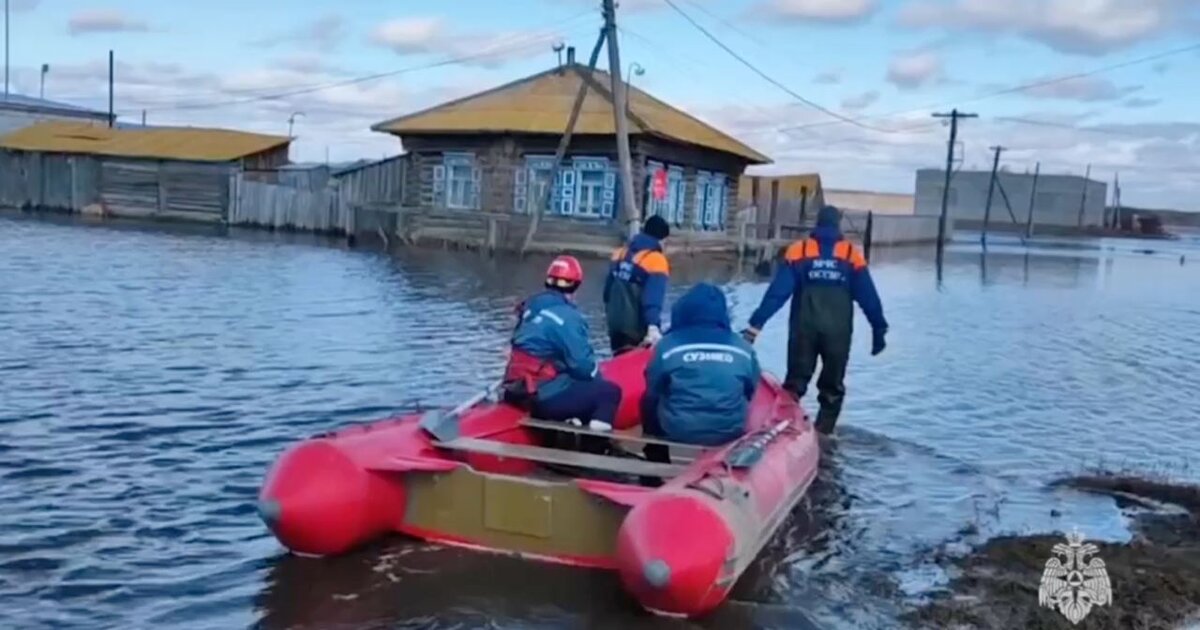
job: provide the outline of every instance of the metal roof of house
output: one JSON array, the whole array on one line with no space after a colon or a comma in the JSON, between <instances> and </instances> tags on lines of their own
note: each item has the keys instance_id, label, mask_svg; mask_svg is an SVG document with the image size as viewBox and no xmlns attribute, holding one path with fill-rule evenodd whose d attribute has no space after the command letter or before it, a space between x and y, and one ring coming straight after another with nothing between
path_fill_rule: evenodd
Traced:
<instances>
[{"instance_id":1,"label":"metal roof of house","mask_svg":"<svg viewBox=\"0 0 1200 630\"><path fill-rule=\"evenodd\" d=\"M10 93L6 96L0 96L0 110L11 110L35 112L98 118L107 120L108 114L104 112L70 104L44 99Z\"/></svg>"},{"instance_id":2,"label":"metal roof of house","mask_svg":"<svg viewBox=\"0 0 1200 630\"><path fill-rule=\"evenodd\" d=\"M0 147L14 150L102 155L122 157L214 162L228 162L289 144L291 138L224 129L181 127L110 127L78 122L46 121L18 130L0 138Z\"/></svg>"},{"instance_id":3,"label":"metal roof of house","mask_svg":"<svg viewBox=\"0 0 1200 630\"><path fill-rule=\"evenodd\" d=\"M615 126L609 74L598 69L589 78L586 66L573 64L550 70L471 96L376 124L372 130L400 135L408 133L524 133L560 135L564 132L581 82L587 80L592 82L575 127L576 134L615 135ZM771 159L728 135L635 87L629 89L629 130L631 134L649 134L739 156L753 164L769 164Z\"/></svg>"}]
</instances>

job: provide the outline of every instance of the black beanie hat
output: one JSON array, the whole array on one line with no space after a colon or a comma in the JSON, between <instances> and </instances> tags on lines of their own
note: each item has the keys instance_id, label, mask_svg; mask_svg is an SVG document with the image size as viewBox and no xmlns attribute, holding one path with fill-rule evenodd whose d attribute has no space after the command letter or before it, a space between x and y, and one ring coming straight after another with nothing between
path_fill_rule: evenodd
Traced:
<instances>
[{"instance_id":1,"label":"black beanie hat","mask_svg":"<svg viewBox=\"0 0 1200 630\"><path fill-rule=\"evenodd\" d=\"M642 231L646 234L658 240L663 240L669 237L670 231L670 227L666 220L656 214L646 219L643 226Z\"/></svg>"}]
</instances>

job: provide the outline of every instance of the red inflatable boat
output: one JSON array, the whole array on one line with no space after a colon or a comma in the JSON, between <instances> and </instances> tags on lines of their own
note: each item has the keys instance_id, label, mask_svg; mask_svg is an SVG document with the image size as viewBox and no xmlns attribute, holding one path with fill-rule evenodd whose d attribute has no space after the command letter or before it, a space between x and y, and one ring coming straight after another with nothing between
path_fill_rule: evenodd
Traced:
<instances>
[{"instance_id":1,"label":"red inflatable boat","mask_svg":"<svg viewBox=\"0 0 1200 630\"><path fill-rule=\"evenodd\" d=\"M449 413L416 414L355 427L304 441L288 449L272 466L259 496L259 514L281 543L296 554L336 555L392 531L439 543L580 566L617 570L624 588L647 609L660 614L697 617L716 608L805 493L816 474L819 456L816 435L800 405L765 374L752 404L745 438L715 450L670 443L672 464L539 446L544 434L603 436L636 452L650 440L637 434L638 402L644 390L643 374L650 352L637 350L604 363L601 373L622 387L623 397L615 432L599 434L565 424L538 422L512 406L485 401L484 394ZM665 483L656 489L640 485L638 477L660 477ZM563 466L608 476L563 474Z\"/></svg>"}]
</instances>

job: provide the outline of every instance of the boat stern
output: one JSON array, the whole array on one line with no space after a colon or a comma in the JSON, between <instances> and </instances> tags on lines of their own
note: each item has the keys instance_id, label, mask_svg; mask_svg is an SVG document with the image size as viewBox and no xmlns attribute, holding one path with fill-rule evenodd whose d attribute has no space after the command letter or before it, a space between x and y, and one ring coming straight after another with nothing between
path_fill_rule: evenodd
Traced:
<instances>
[{"instance_id":1,"label":"boat stern","mask_svg":"<svg viewBox=\"0 0 1200 630\"><path fill-rule=\"evenodd\" d=\"M689 617L700 616L719 606L733 585L736 576L731 575L726 565L735 547L735 537L725 519L710 503L697 496L664 493L643 500L630 511L618 534L616 558L619 575L626 590L648 610L660 614Z\"/></svg>"}]
</instances>

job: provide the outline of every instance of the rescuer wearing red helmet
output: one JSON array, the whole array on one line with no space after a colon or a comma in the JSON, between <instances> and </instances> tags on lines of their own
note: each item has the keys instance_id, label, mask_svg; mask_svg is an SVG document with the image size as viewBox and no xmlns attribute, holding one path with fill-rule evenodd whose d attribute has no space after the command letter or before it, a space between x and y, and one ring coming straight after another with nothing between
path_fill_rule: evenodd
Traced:
<instances>
[{"instance_id":1,"label":"rescuer wearing red helmet","mask_svg":"<svg viewBox=\"0 0 1200 630\"><path fill-rule=\"evenodd\" d=\"M518 309L518 321L511 338L511 352L504 378L505 397L510 401L525 406L539 419L567 421L576 420L595 429L610 430L621 398L620 388L599 376L597 361L589 340L589 327L574 303L574 294L583 281L583 268L575 257L563 255L554 259L548 267L545 278L545 290L524 301Z\"/></svg>"}]
</instances>

